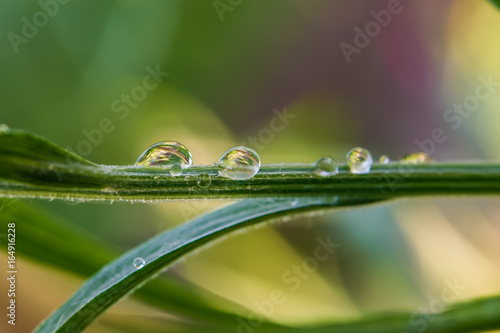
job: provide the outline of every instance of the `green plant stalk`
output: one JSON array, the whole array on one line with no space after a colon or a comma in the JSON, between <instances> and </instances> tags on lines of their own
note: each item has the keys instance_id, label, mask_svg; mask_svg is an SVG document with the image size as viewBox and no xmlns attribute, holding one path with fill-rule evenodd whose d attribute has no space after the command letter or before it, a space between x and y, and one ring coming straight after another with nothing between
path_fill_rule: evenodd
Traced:
<instances>
[{"instance_id":1,"label":"green plant stalk","mask_svg":"<svg viewBox=\"0 0 500 333\"><path fill-rule=\"evenodd\" d=\"M373 200L403 197L433 195L500 195L500 164L470 163L430 163L417 165L394 163L387 165L374 164L370 173L359 175L350 173L346 165L341 165L337 175L329 177L318 177L313 172L314 164L294 164L264 165L253 178L246 180L236 180L220 177L216 166L194 166L184 169L181 176L171 176L168 169L156 167L114 166L100 165L90 162L40 137L21 131L12 131L6 134L0 134L0 197L19 198L65 199L74 201L105 200L151 201L162 200L217 199L232 199L266 197L283 197L326 196ZM198 186L198 177L202 174L207 174L212 178L209 187Z\"/></svg>"},{"instance_id":2,"label":"green plant stalk","mask_svg":"<svg viewBox=\"0 0 500 333\"><path fill-rule=\"evenodd\" d=\"M14 198L32 198L77 200L120 200L137 201L207 199L234 199L258 197L303 196L337 196L358 198L367 197L383 197L388 198L433 195L500 195L500 164L445 164L399 165L374 165L369 174L357 175L351 174L345 165L341 166L339 174L329 177L320 177L312 175L314 164L286 164L278 166L263 165L257 175L247 180L235 180L219 177L217 168L212 166L194 166L184 170L183 176L173 177L165 169L142 167L124 167L106 166L71 168L56 166L49 169L47 165L31 165L19 163L14 166L16 174L0 174L5 181L0 183L0 196ZM203 172L212 176L211 184L205 189L197 185L197 176ZM20 173L24 174L22 179L16 175Z\"/></svg>"}]
</instances>

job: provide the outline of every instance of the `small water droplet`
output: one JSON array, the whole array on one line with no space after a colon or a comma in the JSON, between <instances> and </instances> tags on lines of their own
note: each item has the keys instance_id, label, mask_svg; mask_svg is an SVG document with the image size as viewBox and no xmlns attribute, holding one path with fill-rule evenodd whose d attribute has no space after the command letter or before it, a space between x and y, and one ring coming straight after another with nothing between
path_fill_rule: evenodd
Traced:
<instances>
[{"instance_id":1,"label":"small water droplet","mask_svg":"<svg viewBox=\"0 0 500 333\"><path fill-rule=\"evenodd\" d=\"M385 155L381 155L379 159L379 163L384 164L389 164L390 160L389 156Z\"/></svg>"},{"instance_id":2,"label":"small water droplet","mask_svg":"<svg viewBox=\"0 0 500 333\"><path fill-rule=\"evenodd\" d=\"M206 188L210 186L211 182L211 178L209 174L205 173L202 173L197 176L197 185L202 188Z\"/></svg>"},{"instance_id":3,"label":"small water droplet","mask_svg":"<svg viewBox=\"0 0 500 333\"><path fill-rule=\"evenodd\" d=\"M133 264L136 269L140 269L145 266L145 260L143 258L139 257L138 257L134 259Z\"/></svg>"},{"instance_id":4,"label":"small water droplet","mask_svg":"<svg viewBox=\"0 0 500 333\"><path fill-rule=\"evenodd\" d=\"M192 165L192 158L191 154L187 148L179 142L171 141L163 141L153 145L143 152L135 164L137 166L147 166L170 167L177 165L181 166L184 165Z\"/></svg>"},{"instance_id":5,"label":"small water droplet","mask_svg":"<svg viewBox=\"0 0 500 333\"><path fill-rule=\"evenodd\" d=\"M361 147L357 147L352 149L348 152L346 156L347 162L348 167L350 168L350 172L354 174L364 174L369 173L372 165L373 161L372 157L369 151Z\"/></svg>"},{"instance_id":6,"label":"small water droplet","mask_svg":"<svg viewBox=\"0 0 500 333\"><path fill-rule=\"evenodd\" d=\"M338 164L336 160L328 156L324 156L319 159L316 163L314 167L313 171L317 176L326 177L336 175L339 171L339 169Z\"/></svg>"},{"instance_id":7,"label":"small water droplet","mask_svg":"<svg viewBox=\"0 0 500 333\"><path fill-rule=\"evenodd\" d=\"M174 164L170 169L170 174L175 177L175 176L179 176L182 175L182 170L183 172L182 166L178 164Z\"/></svg>"},{"instance_id":8,"label":"small water droplet","mask_svg":"<svg viewBox=\"0 0 500 333\"><path fill-rule=\"evenodd\" d=\"M419 164L428 162L432 161L429 155L425 153L421 152L416 152L418 153L413 153L406 156L402 159L400 161L401 163L406 164Z\"/></svg>"},{"instance_id":9,"label":"small water droplet","mask_svg":"<svg viewBox=\"0 0 500 333\"><path fill-rule=\"evenodd\" d=\"M222 156L219 162L219 176L237 180L243 180L252 178L260 170L260 159L257 153L253 149L242 146L236 146L226 151Z\"/></svg>"},{"instance_id":10,"label":"small water droplet","mask_svg":"<svg viewBox=\"0 0 500 333\"><path fill-rule=\"evenodd\" d=\"M0 125L0 134L7 133L11 132L10 131L10 127L7 124L3 123L1 124Z\"/></svg>"}]
</instances>

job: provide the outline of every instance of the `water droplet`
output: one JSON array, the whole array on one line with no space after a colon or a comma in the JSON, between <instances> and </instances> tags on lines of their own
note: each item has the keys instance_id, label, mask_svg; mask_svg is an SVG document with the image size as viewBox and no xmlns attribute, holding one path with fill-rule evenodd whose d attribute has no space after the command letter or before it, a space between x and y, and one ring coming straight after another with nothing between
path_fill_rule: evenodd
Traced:
<instances>
[{"instance_id":1,"label":"water droplet","mask_svg":"<svg viewBox=\"0 0 500 333\"><path fill-rule=\"evenodd\" d=\"M400 160L401 163L406 164L419 164L428 162L432 161L429 155L425 153L421 152L416 152L418 153L413 153L404 157L404 158Z\"/></svg>"},{"instance_id":2,"label":"water droplet","mask_svg":"<svg viewBox=\"0 0 500 333\"><path fill-rule=\"evenodd\" d=\"M354 174L364 174L369 173L372 165L373 161L372 157L369 151L361 147L357 147L352 149L348 152L346 156L347 162L348 167L350 168L350 172Z\"/></svg>"},{"instance_id":3,"label":"water droplet","mask_svg":"<svg viewBox=\"0 0 500 333\"><path fill-rule=\"evenodd\" d=\"M192 165L192 159L191 154L187 148L179 142L171 141L163 141L153 145L143 152L135 164L137 166L147 166L170 167L177 165L181 166L184 165Z\"/></svg>"},{"instance_id":4,"label":"water droplet","mask_svg":"<svg viewBox=\"0 0 500 333\"><path fill-rule=\"evenodd\" d=\"M6 133L10 132L10 128L7 124L3 123L1 124L0 125L0 134L5 133Z\"/></svg>"},{"instance_id":5,"label":"water droplet","mask_svg":"<svg viewBox=\"0 0 500 333\"><path fill-rule=\"evenodd\" d=\"M210 186L211 182L211 178L209 174L205 173L202 173L197 176L197 185L202 188L206 188Z\"/></svg>"},{"instance_id":6,"label":"water droplet","mask_svg":"<svg viewBox=\"0 0 500 333\"><path fill-rule=\"evenodd\" d=\"M252 178L260 169L260 159L257 153L253 149L242 146L236 146L226 151L222 156L219 162L219 176L237 180L243 180Z\"/></svg>"},{"instance_id":7,"label":"water droplet","mask_svg":"<svg viewBox=\"0 0 500 333\"><path fill-rule=\"evenodd\" d=\"M134 259L133 264L136 269L140 269L145 266L145 260L143 258L139 257L138 257Z\"/></svg>"},{"instance_id":8,"label":"water droplet","mask_svg":"<svg viewBox=\"0 0 500 333\"><path fill-rule=\"evenodd\" d=\"M338 164L336 160L328 156L324 156L319 159L316 163L314 167L313 171L317 176L326 177L336 175L339 171L339 169Z\"/></svg>"},{"instance_id":9,"label":"water droplet","mask_svg":"<svg viewBox=\"0 0 500 333\"><path fill-rule=\"evenodd\" d=\"M390 160L389 156L385 155L381 155L383 156L380 156L379 161L379 163L384 164L389 164Z\"/></svg>"},{"instance_id":10,"label":"water droplet","mask_svg":"<svg viewBox=\"0 0 500 333\"><path fill-rule=\"evenodd\" d=\"M178 176L182 175L182 166L178 164L174 164L170 169L170 174L175 177L176 176Z\"/></svg>"}]
</instances>

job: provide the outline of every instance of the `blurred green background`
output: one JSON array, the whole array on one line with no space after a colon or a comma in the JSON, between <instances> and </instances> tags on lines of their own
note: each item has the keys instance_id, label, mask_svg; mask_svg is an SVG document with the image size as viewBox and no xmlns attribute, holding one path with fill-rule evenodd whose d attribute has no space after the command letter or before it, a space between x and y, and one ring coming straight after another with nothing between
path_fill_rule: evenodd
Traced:
<instances>
[{"instance_id":1,"label":"blurred green background","mask_svg":"<svg viewBox=\"0 0 500 333\"><path fill-rule=\"evenodd\" d=\"M312 162L327 154L343 162L345 154L353 145L368 148L376 159L383 153L395 159L423 148L416 143L425 141L434 160L500 159L500 84L490 84L487 97L473 101L483 79L500 82L499 12L488 1L402 1L385 26L346 59L341 44L355 45L356 27L364 30L380 11L388 9L388 1L265 0L221 1L72 1L65 4L47 0L27 2L3 0L0 9L0 123L34 132L95 162L105 164L133 164L144 149L159 141L170 139L182 142L191 150L195 164L213 164L228 147L243 143L252 146L260 155L262 163ZM466 287L457 294L456 301L500 293L500 212L497 199L421 199L353 210L261 228L230 238L207 249L167 271L257 312L254 302L266 299L274 288L286 290L286 302L276 308L271 320L294 324L352 318L367 312L428 309L452 280ZM39 206L124 251L164 230L226 203L216 202L168 202L160 204L76 204L34 201L30 204ZM28 332L73 293L84 280L21 257L19 286L20 300L18 332ZM125 320L131 328L153 322L155 327L168 327L168 315L129 299L117 305L90 327L88 332L117 332ZM293 291L281 276L314 252L318 237L328 237L341 246ZM442 129L448 139L430 144L434 129ZM469 111L458 112L455 106L470 102ZM163 73L155 80L148 76L155 71ZM1 251L0 262L6 262L6 253Z\"/></svg>"}]
</instances>

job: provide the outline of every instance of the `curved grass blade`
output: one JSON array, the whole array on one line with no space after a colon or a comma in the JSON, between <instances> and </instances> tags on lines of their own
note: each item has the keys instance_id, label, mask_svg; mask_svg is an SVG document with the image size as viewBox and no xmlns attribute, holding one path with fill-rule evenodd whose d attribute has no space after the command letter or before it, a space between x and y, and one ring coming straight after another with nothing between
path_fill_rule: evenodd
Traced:
<instances>
[{"instance_id":1,"label":"curved grass blade","mask_svg":"<svg viewBox=\"0 0 500 333\"><path fill-rule=\"evenodd\" d=\"M17 230L19 234L17 252L23 256L53 267L82 276L86 278L92 275L105 265L118 257L119 252L95 238L71 226L60 219L50 215L39 208L35 209L21 202L14 202L6 203L5 200L0 200L0 226L12 222L17 222ZM234 314L215 309L213 304L237 311L240 307L233 303L187 282L164 276L152 281L136 292L133 296L147 303L177 315L183 316L192 320L198 320L213 324L218 324L234 319Z\"/></svg>"},{"instance_id":2,"label":"curved grass blade","mask_svg":"<svg viewBox=\"0 0 500 333\"><path fill-rule=\"evenodd\" d=\"M149 201L171 199L181 200L214 198L221 199L230 199L264 197L296 197L341 196L354 199L363 198L368 201L375 200L381 196L394 198L415 196L438 195L500 195L500 164L445 164L433 163L413 165L395 163L387 165L375 164L369 174L355 175L350 173L345 164L340 166L339 173L333 177L321 177L313 176L313 164L297 164L263 165L257 175L247 180L235 180L219 177L217 166L193 166L184 170L181 176L172 177L164 168L125 166L113 166L97 165L73 154L41 138L22 131L13 131L0 135L0 197L23 198L60 198L68 200L112 200ZM197 183L197 178L202 172L212 177L210 186L201 188Z\"/></svg>"},{"instance_id":3,"label":"curved grass blade","mask_svg":"<svg viewBox=\"0 0 500 333\"><path fill-rule=\"evenodd\" d=\"M198 218L189 223L155 237L123 255L88 280L77 293L43 323L35 332L80 332L110 306L133 291L177 259L219 237L232 231L269 220L278 218L291 213L300 214L346 206L361 204L362 200L350 200L334 198L301 198L298 202L283 198L277 199L249 199ZM439 314L421 315L426 321L425 332L474 332L482 330L500 328L500 295L457 305ZM264 323L256 332L307 332L318 333L337 332L342 333L385 332L420 332L423 326L416 325L412 320L418 313L393 313L385 315L369 316L356 321L298 328L286 327ZM203 332L219 332L236 329L237 321L232 324L227 322L220 326L203 328ZM136 270L132 264L133 259L140 256L147 262L143 268ZM186 327L186 332L197 331Z\"/></svg>"},{"instance_id":4,"label":"curved grass blade","mask_svg":"<svg viewBox=\"0 0 500 333\"><path fill-rule=\"evenodd\" d=\"M38 328L36 332L79 332L92 322L99 315L116 302L156 275L175 261L190 252L232 231L292 213L304 213L315 210L319 210L356 204L367 203L364 199L358 200L333 198L302 198L297 201L284 198L276 199L248 199L195 219L191 222L161 234L149 240L128 252L102 269L92 277L61 307L54 313ZM133 260L139 256L145 260L145 266L137 270L133 265ZM234 323L227 323L228 327L234 327L238 323L235 319Z\"/></svg>"}]
</instances>

